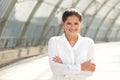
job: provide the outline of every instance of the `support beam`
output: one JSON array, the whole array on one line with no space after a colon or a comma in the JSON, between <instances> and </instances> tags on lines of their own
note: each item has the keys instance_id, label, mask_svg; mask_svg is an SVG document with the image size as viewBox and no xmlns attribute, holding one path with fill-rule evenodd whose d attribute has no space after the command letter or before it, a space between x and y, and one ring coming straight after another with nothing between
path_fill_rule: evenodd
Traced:
<instances>
[{"instance_id":1,"label":"support beam","mask_svg":"<svg viewBox=\"0 0 120 80\"><path fill-rule=\"evenodd\" d=\"M77 0L75 3L74 1L71 7L74 8L76 7L80 0ZM59 25L59 29L57 34L55 35L59 35L62 29L62 27L63 26ZM48 32L44 35L47 36Z\"/></svg>"},{"instance_id":2,"label":"support beam","mask_svg":"<svg viewBox=\"0 0 120 80\"><path fill-rule=\"evenodd\" d=\"M117 36L118 36L120 32L120 27L117 31L116 36L115 34L115 39L113 40L117 41ZM120 40L120 39L118 40L119 42Z\"/></svg>"},{"instance_id":3,"label":"support beam","mask_svg":"<svg viewBox=\"0 0 120 80\"><path fill-rule=\"evenodd\" d=\"M93 13L93 16L91 20L88 24L87 26L86 24L86 28L83 35L86 36L87 33L91 25L94 20L95 17L99 12L107 3L109 0L106 0L96 11L94 15Z\"/></svg>"},{"instance_id":4,"label":"support beam","mask_svg":"<svg viewBox=\"0 0 120 80\"><path fill-rule=\"evenodd\" d=\"M84 16L85 14L88 9L92 4L93 2L94 4L95 0L92 0L85 9L82 13Z\"/></svg>"},{"instance_id":5,"label":"support beam","mask_svg":"<svg viewBox=\"0 0 120 80\"><path fill-rule=\"evenodd\" d=\"M104 39L104 40L109 41L109 37L110 33L111 32L113 27L114 27L115 23L115 22L120 15L120 11L115 17L111 23L111 24L106 32ZM116 34L116 36L117 36L117 35Z\"/></svg>"},{"instance_id":6,"label":"support beam","mask_svg":"<svg viewBox=\"0 0 120 80\"><path fill-rule=\"evenodd\" d=\"M109 10L105 15L104 17L98 26L95 32L94 40L96 41L98 33L103 23L112 10L117 6L118 3L119 5L119 1L115 3Z\"/></svg>"},{"instance_id":7,"label":"support beam","mask_svg":"<svg viewBox=\"0 0 120 80\"><path fill-rule=\"evenodd\" d=\"M39 36L40 40L40 43L43 41L46 35L45 31L50 22L53 17L54 17L55 13L59 7L63 0L59 0L56 5L55 5L53 10L51 12L46 22L43 26L43 28L40 33L40 38Z\"/></svg>"},{"instance_id":8,"label":"support beam","mask_svg":"<svg viewBox=\"0 0 120 80\"><path fill-rule=\"evenodd\" d=\"M72 7L73 8L75 8L80 1L80 0L75 1L77 2L73 2Z\"/></svg>"},{"instance_id":9,"label":"support beam","mask_svg":"<svg viewBox=\"0 0 120 80\"><path fill-rule=\"evenodd\" d=\"M60 23L59 28L59 29L56 35L56 36L60 35L62 29L62 25Z\"/></svg>"},{"instance_id":10,"label":"support beam","mask_svg":"<svg viewBox=\"0 0 120 80\"><path fill-rule=\"evenodd\" d=\"M20 39L24 37L27 30L32 19L35 13L36 12L43 1L44 0L38 0L38 1L31 12L28 18L23 27L23 29L20 35Z\"/></svg>"},{"instance_id":11,"label":"support beam","mask_svg":"<svg viewBox=\"0 0 120 80\"><path fill-rule=\"evenodd\" d=\"M82 13L83 18L84 17L86 12L90 6L94 3L95 3L95 0L92 0L87 6ZM86 27L84 25L84 27L86 31ZM87 24L86 23L86 25L87 25ZM83 34L84 36L84 33Z\"/></svg>"},{"instance_id":12,"label":"support beam","mask_svg":"<svg viewBox=\"0 0 120 80\"><path fill-rule=\"evenodd\" d=\"M2 33L2 31L7 20L11 12L17 1L18 0L11 0L10 4L9 4L7 9L0 22L0 37Z\"/></svg>"}]
</instances>

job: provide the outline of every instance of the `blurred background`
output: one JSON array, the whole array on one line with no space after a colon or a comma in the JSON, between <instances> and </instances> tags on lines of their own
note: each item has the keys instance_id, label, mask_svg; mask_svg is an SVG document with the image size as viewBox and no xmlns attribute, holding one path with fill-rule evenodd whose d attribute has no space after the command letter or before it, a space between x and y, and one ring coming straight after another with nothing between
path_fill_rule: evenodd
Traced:
<instances>
[{"instance_id":1,"label":"blurred background","mask_svg":"<svg viewBox=\"0 0 120 80\"><path fill-rule=\"evenodd\" d=\"M83 36L87 36L92 38L96 41L94 42L102 42L119 41L120 39L120 0L0 0L0 48L13 48L21 46L31 46L46 45L48 41L51 36L60 35L63 31L61 25L61 17L63 12L68 8L75 8L80 12L82 13L83 17L83 21L81 31L81 35Z\"/></svg>"},{"instance_id":2,"label":"blurred background","mask_svg":"<svg viewBox=\"0 0 120 80\"><path fill-rule=\"evenodd\" d=\"M74 8L81 12L83 16L83 20L81 29L80 33L83 37L84 36L92 38L95 42L97 44L103 43L117 42L119 43L114 43L118 46L117 47L116 49L120 48L120 0L0 0L0 67L4 66L25 58L47 54L47 48L48 40L53 36L57 36L62 34L63 30L61 24L61 17L64 11L68 8ZM106 45L104 44L104 49L107 44ZM114 45L113 44L109 46Z\"/></svg>"}]
</instances>

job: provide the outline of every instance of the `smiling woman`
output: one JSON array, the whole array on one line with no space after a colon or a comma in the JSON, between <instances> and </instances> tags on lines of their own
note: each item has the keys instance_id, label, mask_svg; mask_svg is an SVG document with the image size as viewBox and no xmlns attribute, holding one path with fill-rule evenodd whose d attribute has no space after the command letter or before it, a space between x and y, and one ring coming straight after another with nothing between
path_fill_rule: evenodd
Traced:
<instances>
[{"instance_id":1,"label":"smiling woman","mask_svg":"<svg viewBox=\"0 0 120 80\"><path fill-rule=\"evenodd\" d=\"M68 9L63 13L62 20L62 25L64 29L64 31L63 35L59 36L55 36L51 38L50 38L48 46L48 50L50 66L53 73L53 75L52 80L86 80L87 78L88 77L92 75L95 70L95 66L96 66L94 62L94 43L92 39L86 37L82 37L79 32L80 30L82 18L81 14L75 9Z\"/></svg>"},{"instance_id":2,"label":"smiling woman","mask_svg":"<svg viewBox=\"0 0 120 80\"><path fill-rule=\"evenodd\" d=\"M72 47L73 45L74 47L74 45L76 42L78 38L79 33L81 24L81 16L77 11L73 12L71 8L71 11L70 9L64 13L62 19L62 23L65 33L66 36L68 40ZM74 10L74 9L73 8L73 10Z\"/></svg>"}]
</instances>

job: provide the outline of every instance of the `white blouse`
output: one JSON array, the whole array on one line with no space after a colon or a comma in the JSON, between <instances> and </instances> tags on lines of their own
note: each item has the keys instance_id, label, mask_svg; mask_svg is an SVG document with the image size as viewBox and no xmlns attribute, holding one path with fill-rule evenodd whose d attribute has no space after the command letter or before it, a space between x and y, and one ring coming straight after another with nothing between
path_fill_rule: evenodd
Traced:
<instances>
[{"instance_id":1,"label":"white blouse","mask_svg":"<svg viewBox=\"0 0 120 80\"><path fill-rule=\"evenodd\" d=\"M79 35L78 39L75 45L72 47L67 40L66 36L65 35L64 33L63 35L59 36L57 36L50 38L48 45L48 49L49 61L51 69L53 73L53 75L52 80L87 80L85 79L93 74L93 72L87 71L81 71L81 67L80 63L81 64L86 61L89 60L91 60L91 62L94 62L94 55L95 51L94 47L94 43L92 39L85 37L83 37ZM59 56L61 59L63 63L64 64L57 63L53 61L52 61L54 56Z\"/></svg>"}]
</instances>

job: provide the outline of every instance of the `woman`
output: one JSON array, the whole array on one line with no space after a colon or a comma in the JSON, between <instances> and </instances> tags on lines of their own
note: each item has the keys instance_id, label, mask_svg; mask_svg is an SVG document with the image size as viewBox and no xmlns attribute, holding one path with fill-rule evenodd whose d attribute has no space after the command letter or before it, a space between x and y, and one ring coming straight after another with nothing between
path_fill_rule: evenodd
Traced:
<instances>
[{"instance_id":1,"label":"woman","mask_svg":"<svg viewBox=\"0 0 120 80\"><path fill-rule=\"evenodd\" d=\"M59 36L55 36L51 38L50 39L48 45L48 50L50 66L53 73L53 77L52 80L86 80L87 77L91 76L94 71L95 71L94 56L94 43L92 39L85 37L80 36L79 32L80 30L82 18L81 14L76 10L74 9L68 9L63 13L62 20L62 25L64 29L64 31L63 35Z\"/></svg>"}]
</instances>

